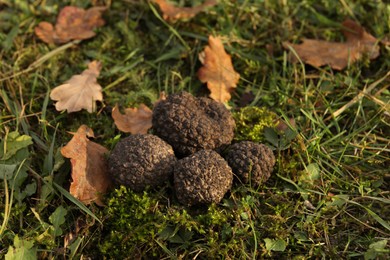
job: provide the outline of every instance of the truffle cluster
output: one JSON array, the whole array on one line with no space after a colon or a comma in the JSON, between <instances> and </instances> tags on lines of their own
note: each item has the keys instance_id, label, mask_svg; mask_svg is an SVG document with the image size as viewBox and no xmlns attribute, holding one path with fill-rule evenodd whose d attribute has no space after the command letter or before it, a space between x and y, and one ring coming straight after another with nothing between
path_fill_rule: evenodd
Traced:
<instances>
[{"instance_id":1,"label":"truffle cluster","mask_svg":"<svg viewBox=\"0 0 390 260\"><path fill-rule=\"evenodd\" d=\"M169 95L166 100L160 101L154 108L152 122L154 135L133 135L119 141L111 153L109 160L109 170L116 184L126 186L136 191L141 191L148 186L156 186L165 182L173 175L176 195L181 203L188 206L220 202L224 195L231 189L234 173L242 182L258 185L262 184L269 178L275 163L275 158L271 150L264 145L246 141L231 145L224 159L218 152L229 146L233 139L234 135L235 122L231 114L224 105L208 98L197 98L186 92Z\"/></svg>"}]
</instances>

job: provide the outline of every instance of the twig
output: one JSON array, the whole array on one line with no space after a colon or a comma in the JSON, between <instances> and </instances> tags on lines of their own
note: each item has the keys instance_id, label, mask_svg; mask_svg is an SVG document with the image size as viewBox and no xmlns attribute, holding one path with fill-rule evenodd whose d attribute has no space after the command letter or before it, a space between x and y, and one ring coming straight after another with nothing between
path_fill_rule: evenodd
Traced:
<instances>
[{"instance_id":1,"label":"twig","mask_svg":"<svg viewBox=\"0 0 390 260\"><path fill-rule=\"evenodd\" d=\"M369 87L365 89L356 96L350 101L342 107L333 113L332 116L335 118L339 116L341 114L347 109L353 105L361 100L364 96L369 94L375 87L383 81L390 76L390 70L385 76L374 82L368 86Z\"/></svg>"},{"instance_id":2,"label":"twig","mask_svg":"<svg viewBox=\"0 0 390 260\"><path fill-rule=\"evenodd\" d=\"M5 78L0 78L0 82L10 79L23 74L31 71L37 68L52 57L71 47L78 44L81 40L75 40L71 42L70 42L59 47L51 51L44 55L40 58L32 63L25 69L21 71L15 73L9 76L3 77Z\"/></svg>"}]
</instances>

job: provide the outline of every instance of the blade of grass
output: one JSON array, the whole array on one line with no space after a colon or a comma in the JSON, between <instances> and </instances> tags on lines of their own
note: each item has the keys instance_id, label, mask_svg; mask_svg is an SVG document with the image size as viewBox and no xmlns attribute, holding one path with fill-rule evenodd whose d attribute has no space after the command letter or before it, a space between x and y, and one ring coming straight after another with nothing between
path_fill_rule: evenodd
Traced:
<instances>
[{"instance_id":1,"label":"blade of grass","mask_svg":"<svg viewBox=\"0 0 390 260\"><path fill-rule=\"evenodd\" d=\"M347 199L341 196L338 196L338 198L339 198L345 201L345 202L353 204L363 208L364 209L380 224L389 231L390 231L390 224L384 220L378 215L374 212L365 206L352 200Z\"/></svg>"},{"instance_id":2,"label":"blade of grass","mask_svg":"<svg viewBox=\"0 0 390 260\"><path fill-rule=\"evenodd\" d=\"M101 224L102 224L101 220L89 209L83 204L73 196L67 191L59 185L54 182L53 183L53 184L61 194L73 203L83 211L87 214L89 215Z\"/></svg>"},{"instance_id":3,"label":"blade of grass","mask_svg":"<svg viewBox=\"0 0 390 260\"><path fill-rule=\"evenodd\" d=\"M150 2L149 5L149 6L155 16L176 36L187 50L191 50L191 49L184 39L181 36L176 29L175 29L170 25L162 18L161 17L155 8Z\"/></svg>"},{"instance_id":4,"label":"blade of grass","mask_svg":"<svg viewBox=\"0 0 390 260\"><path fill-rule=\"evenodd\" d=\"M3 222L0 229L0 239L1 239L9 220L11 213L12 206L13 202L13 195L15 187L15 181L13 183L11 190L11 194L9 196L9 194L6 177L4 175L5 189L5 193L6 200L5 205L5 209ZM27 159L24 159L20 164L16 173L14 177L14 181L18 175L23 165Z\"/></svg>"}]
</instances>

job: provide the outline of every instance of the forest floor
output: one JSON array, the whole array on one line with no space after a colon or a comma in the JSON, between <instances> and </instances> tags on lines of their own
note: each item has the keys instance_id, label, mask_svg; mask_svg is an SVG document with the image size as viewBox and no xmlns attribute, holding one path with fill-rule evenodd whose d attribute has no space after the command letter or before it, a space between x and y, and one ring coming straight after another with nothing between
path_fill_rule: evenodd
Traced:
<instances>
[{"instance_id":1,"label":"forest floor","mask_svg":"<svg viewBox=\"0 0 390 260\"><path fill-rule=\"evenodd\" d=\"M333 259L344 258L385 259L390 253L390 46L390 7L385 0L372 1L258 0L222 0L191 18L172 21L165 20L159 6L151 1L117 0L65 1L45 0L0 0L0 213L0 258L17 259L22 255L27 259L91 258L96 259L154 259L257 259L262 258L285 259ZM82 204L68 192L71 179L71 162L60 154L63 147L82 124L94 130L94 141L111 151L119 139L130 135L117 130L110 112L117 103L120 108L136 107L143 103L152 108L163 90L167 95L185 90L196 96L209 96L207 86L198 79L197 72L202 65L198 56L207 44L209 35L220 37L240 79L227 105L235 116L248 107L257 107L270 112L288 123L284 132L273 129L266 134L259 132L259 140L274 149L276 164L270 179L258 187L248 184L234 185L220 203L196 208L183 206L177 201L172 182L139 193L120 187L105 195L105 207ZM282 47L284 42L301 43L303 38L345 43L341 25L347 18L355 21L376 38L380 55L371 61L367 55L341 69L304 64L304 60L294 63L289 60L290 49ZM34 29L42 20L54 24L61 9L70 4L86 9L98 5L108 7L103 13L104 25L96 29L94 38L60 44L46 44L35 35ZM103 63L97 81L103 88L103 102L97 102L96 112L81 111L72 113L57 111L50 97L51 90L84 70L93 59ZM195 0L174 0L176 6L195 6L203 2Z\"/></svg>"}]
</instances>

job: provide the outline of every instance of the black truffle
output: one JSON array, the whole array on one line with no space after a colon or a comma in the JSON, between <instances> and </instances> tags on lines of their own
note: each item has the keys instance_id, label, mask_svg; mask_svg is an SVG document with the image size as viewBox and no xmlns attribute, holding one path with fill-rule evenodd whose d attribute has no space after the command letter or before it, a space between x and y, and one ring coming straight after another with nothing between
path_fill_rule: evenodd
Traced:
<instances>
[{"instance_id":1,"label":"black truffle","mask_svg":"<svg viewBox=\"0 0 390 260\"><path fill-rule=\"evenodd\" d=\"M226 192L231 188L233 179L233 174L231 169L223 158L216 152L212 150L202 150L196 153L178 161L174 167L174 184L178 200L183 204L189 206L203 204L208 204L213 202L217 203L221 201Z\"/></svg>"},{"instance_id":2,"label":"black truffle","mask_svg":"<svg viewBox=\"0 0 390 260\"><path fill-rule=\"evenodd\" d=\"M233 171L237 176L243 183L251 183L255 185L259 185L267 181L272 173L275 162L275 158L273 153L271 149L265 145L252 142L248 141L242 141L231 146L225 157L228 163L233 170Z\"/></svg>"},{"instance_id":3,"label":"black truffle","mask_svg":"<svg viewBox=\"0 0 390 260\"><path fill-rule=\"evenodd\" d=\"M123 185L129 187L135 191L142 191L148 186L156 186L166 181L172 175L173 165L177 160L174 154L172 147L164 141L158 137L150 134L142 135L139 134L130 136L119 141L111 153L108 160L109 169L114 181L118 185Z\"/></svg>"},{"instance_id":4,"label":"black truffle","mask_svg":"<svg viewBox=\"0 0 390 260\"><path fill-rule=\"evenodd\" d=\"M163 139L171 145L178 156L183 157L204 149L215 149L228 144L232 141L234 134L235 122L231 114L224 105L209 98L203 97L197 98L186 92L182 92L175 94L169 95L167 99L159 102L155 107L153 111L153 118L152 120L154 133Z\"/></svg>"}]
</instances>

